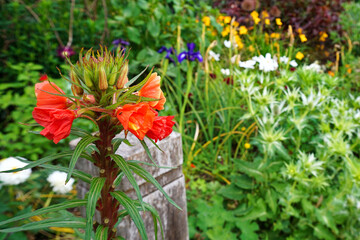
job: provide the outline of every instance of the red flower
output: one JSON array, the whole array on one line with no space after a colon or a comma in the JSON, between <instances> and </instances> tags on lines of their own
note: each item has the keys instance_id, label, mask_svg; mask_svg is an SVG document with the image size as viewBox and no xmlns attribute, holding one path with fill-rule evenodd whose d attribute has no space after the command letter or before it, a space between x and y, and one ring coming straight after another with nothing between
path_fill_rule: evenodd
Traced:
<instances>
[{"instance_id":1,"label":"red flower","mask_svg":"<svg viewBox=\"0 0 360 240\"><path fill-rule=\"evenodd\" d=\"M152 128L156 112L150 108L149 104L143 102L138 104L128 104L121 107L116 110L116 116L120 122L123 126L125 130L128 130L141 140L143 140L147 132Z\"/></svg>"},{"instance_id":2,"label":"red flower","mask_svg":"<svg viewBox=\"0 0 360 240\"><path fill-rule=\"evenodd\" d=\"M159 99L161 100L153 101L149 102L149 105L153 108L160 110L164 109L164 105L166 101L166 99L161 89L160 88L160 77L156 75L158 74L156 73L152 73L150 77L143 87L142 87L138 93L139 96L147 97L150 98Z\"/></svg>"},{"instance_id":3,"label":"red flower","mask_svg":"<svg viewBox=\"0 0 360 240\"><path fill-rule=\"evenodd\" d=\"M47 81L43 81L45 82L37 83L35 86L35 94L37 98L37 107L54 108L60 109L64 109L67 108L68 102L67 98L65 97L51 94L49 93L60 94L64 94L64 93L56 84L52 83L51 84Z\"/></svg>"},{"instance_id":4,"label":"red flower","mask_svg":"<svg viewBox=\"0 0 360 240\"><path fill-rule=\"evenodd\" d=\"M39 133L44 136L50 140L53 140L56 145L60 140L65 138L69 136L71 129L72 124L74 119L75 119L76 115L74 110L62 109L51 108L39 107L35 107L32 114L35 121L45 128Z\"/></svg>"},{"instance_id":5,"label":"red flower","mask_svg":"<svg viewBox=\"0 0 360 240\"><path fill-rule=\"evenodd\" d=\"M155 142L159 141L165 138L171 134L172 130L172 128L175 123L175 122L171 120L175 117L173 116L164 116L158 117L159 116L155 117L152 128L148 131L146 135L152 139L156 141Z\"/></svg>"},{"instance_id":6,"label":"red flower","mask_svg":"<svg viewBox=\"0 0 360 240\"><path fill-rule=\"evenodd\" d=\"M40 76L39 81L44 81L48 80L48 78L47 74L43 74L41 75Z\"/></svg>"}]
</instances>

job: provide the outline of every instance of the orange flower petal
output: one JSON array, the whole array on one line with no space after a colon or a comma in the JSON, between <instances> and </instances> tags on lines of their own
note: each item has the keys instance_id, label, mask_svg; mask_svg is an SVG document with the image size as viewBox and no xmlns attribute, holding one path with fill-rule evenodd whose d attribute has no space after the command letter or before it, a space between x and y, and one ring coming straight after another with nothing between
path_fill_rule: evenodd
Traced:
<instances>
[{"instance_id":1,"label":"orange flower petal","mask_svg":"<svg viewBox=\"0 0 360 240\"><path fill-rule=\"evenodd\" d=\"M35 86L35 94L37 98L37 107L43 107L52 108L63 109L67 107L67 98L65 97L60 96L51 94L49 93L60 94L64 94L63 90L60 89L57 85L53 83L51 84L47 81L43 81L45 82L37 83Z\"/></svg>"}]
</instances>

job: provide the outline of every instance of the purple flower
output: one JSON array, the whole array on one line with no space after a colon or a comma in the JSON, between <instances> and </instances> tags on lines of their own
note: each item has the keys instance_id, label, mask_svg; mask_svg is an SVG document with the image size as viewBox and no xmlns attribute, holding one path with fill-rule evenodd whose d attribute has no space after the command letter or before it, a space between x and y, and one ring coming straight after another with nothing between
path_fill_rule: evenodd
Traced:
<instances>
[{"instance_id":1,"label":"purple flower","mask_svg":"<svg viewBox=\"0 0 360 240\"><path fill-rule=\"evenodd\" d=\"M123 45L128 46L130 45L130 43L120 38L118 39L116 39L111 43L117 47L118 45L123 46Z\"/></svg>"},{"instance_id":2,"label":"purple flower","mask_svg":"<svg viewBox=\"0 0 360 240\"><path fill-rule=\"evenodd\" d=\"M169 59L169 61L175 65L176 64L174 60L170 55L173 54L175 54L175 51L172 47L168 48L164 47L166 46L162 46L158 51L158 53L161 53L165 51L166 53L166 54L165 58Z\"/></svg>"},{"instance_id":3,"label":"purple flower","mask_svg":"<svg viewBox=\"0 0 360 240\"><path fill-rule=\"evenodd\" d=\"M62 58L64 59L68 57L70 57L75 54L75 51L69 46L59 46L57 50L57 55Z\"/></svg>"},{"instance_id":4,"label":"purple flower","mask_svg":"<svg viewBox=\"0 0 360 240\"><path fill-rule=\"evenodd\" d=\"M184 60L186 59L190 61L195 61L196 59L200 62L204 61L203 60L203 57L201 55L199 51L198 52L194 52L195 46L196 46L195 43L188 43L187 45L188 51L184 51L179 54L178 56L178 60L180 63Z\"/></svg>"}]
</instances>

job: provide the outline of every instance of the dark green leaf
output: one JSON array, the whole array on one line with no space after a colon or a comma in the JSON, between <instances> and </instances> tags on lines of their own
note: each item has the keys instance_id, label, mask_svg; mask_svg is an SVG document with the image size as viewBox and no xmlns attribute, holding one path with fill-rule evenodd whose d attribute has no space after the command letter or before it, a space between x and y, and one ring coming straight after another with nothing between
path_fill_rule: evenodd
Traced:
<instances>
[{"instance_id":1,"label":"dark green leaf","mask_svg":"<svg viewBox=\"0 0 360 240\"><path fill-rule=\"evenodd\" d=\"M93 142L99 139L98 137L91 136L87 136L83 138L82 138L77 145L73 153L72 157L70 161L69 167L69 171L67 176L66 183L70 180L73 170L77 161L81 154L88 145Z\"/></svg>"},{"instance_id":2,"label":"dark green leaf","mask_svg":"<svg viewBox=\"0 0 360 240\"><path fill-rule=\"evenodd\" d=\"M111 194L127 211L129 215L138 229L141 236L143 240L147 240L148 238L146 232L145 226L143 221L135 204L134 205L134 200L130 199L126 194L122 192L117 191L115 192L111 192Z\"/></svg>"},{"instance_id":3,"label":"dark green leaf","mask_svg":"<svg viewBox=\"0 0 360 240\"><path fill-rule=\"evenodd\" d=\"M96 232L95 237L96 240L107 240L108 238L108 227L102 226L104 225L99 225L97 228Z\"/></svg>"}]
</instances>

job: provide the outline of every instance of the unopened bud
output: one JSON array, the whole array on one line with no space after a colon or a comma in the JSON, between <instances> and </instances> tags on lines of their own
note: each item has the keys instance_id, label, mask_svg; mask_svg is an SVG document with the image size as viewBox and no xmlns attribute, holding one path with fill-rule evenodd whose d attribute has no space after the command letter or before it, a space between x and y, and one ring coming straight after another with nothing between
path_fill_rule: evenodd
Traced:
<instances>
[{"instance_id":1,"label":"unopened bud","mask_svg":"<svg viewBox=\"0 0 360 240\"><path fill-rule=\"evenodd\" d=\"M108 86L108 83L105 70L103 66L101 66L99 70L99 89L103 91L107 90Z\"/></svg>"},{"instance_id":2,"label":"unopened bud","mask_svg":"<svg viewBox=\"0 0 360 240\"><path fill-rule=\"evenodd\" d=\"M72 84L71 88L74 95L77 96L82 96L84 91L83 90L80 86L77 86L82 84L80 82L78 79L77 75L74 70L73 67L70 72L70 76L71 80L74 84ZM78 85L76 85L77 83Z\"/></svg>"},{"instance_id":3,"label":"unopened bud","mask_svg":"<svg viewBox=\"0 0 360 240\"><path fill-rule=\"evenodd\" d=\"M127 78L128 70L128 63L126 62L122 68L116 85L116 88L119 89L123 88L128 81L128 76Z\"/></svg>"},{"instance_id":4,"label":"unopened bud","mask_svg":"<svg viewBox=\"0 0 360 240\"><path fill-rule=\"evenodd\" d=\"M111 74L109 80L109 82L108 82L110 86L113 86L115 83L117 75L116 72L115 72Z\"/></svg>"},{"instance_id":5,"label":"unopened bud","mask_svg":"<svg viewBox=\"0 0 360 240\"><path fill-rule=\"evenodd\" d=\"M91 78L91 72L86 70L84 72L84 78L85 84L87 87L92 88L93 86L93 82Z\"/></svg>"}]
</instances>

